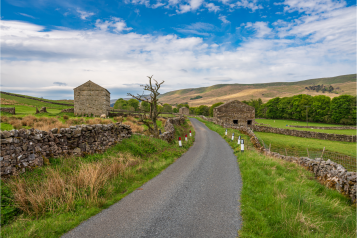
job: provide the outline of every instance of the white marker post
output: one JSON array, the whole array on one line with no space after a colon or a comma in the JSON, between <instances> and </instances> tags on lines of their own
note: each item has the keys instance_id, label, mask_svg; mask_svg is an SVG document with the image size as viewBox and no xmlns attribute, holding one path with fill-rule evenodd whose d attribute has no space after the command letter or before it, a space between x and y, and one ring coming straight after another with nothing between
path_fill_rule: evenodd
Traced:
<instances>
[{"instance_id":1,"label":"white marker post","mask_svg":"<svg viewBox=\"0 0 357 238\"><path fill-rule=\"evenodd\" d=\"M239 136L238 139L238 144L240 144L241 138L241 136Z\"/></svg>"},{"instance_id":2,"label":"white marker post","mask_svg":"<svg viewBox=\"0 0 357 238\"><path fill-rule=\"evenodd\" d=\"M241 142L241 151L243 154L244 150L244 139L242 139Z\"/></svg>"},{"instance_id":3,"label":"white marker post","mask_svg":"<svg viewBox=\"0 0 357 238\"><path fill-rule=\"evenodd\" d=\"M231 139L233 142L234 138L234 132L232 135L232 139Z\"/></svg>"},{"instance_id":4,"label":"white marker post","mask_svg":"<svg viewBox=\"0 0 357 238\"><path fill-rule=\"evenodd\" d=\"M181 137L179 137L179 147L182 147Z\"/></svg>"},{"instance_id":5,"label":"white marker post","mask_svg":"<svg viewBox=\"0 0 357 238\"><path fill-rule=\"evenodd\" d=\"M187 134L185 136L185 141L187 142L188 141Z\"/></svg>"},{"instance_id":6,"label":"white marker post","mask_svg":"<svg viewBox=\"0 0 357 238\"><path fill-rule=\"evenodd\" d=\"M227 137L227 130L226 128L225 134Z\"/></svg>"},{"instance_id":7,"label":"white marker post","mask_svg":"<svg viewBox=\"0 0 357 238\"><path fill-rule=\"evenodd\" d=\"M189 133L190 137L192 136L191 131L191 129Z\"/></svg>"}]
</instances>

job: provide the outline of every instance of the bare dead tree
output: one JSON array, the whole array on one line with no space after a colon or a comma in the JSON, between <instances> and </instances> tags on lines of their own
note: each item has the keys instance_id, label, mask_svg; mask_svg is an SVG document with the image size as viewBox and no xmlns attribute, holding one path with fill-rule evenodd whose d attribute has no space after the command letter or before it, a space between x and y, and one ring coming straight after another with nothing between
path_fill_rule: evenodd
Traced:
<instances>
[{"instance_id":1,"label":"bare dead tree","mask_svg":"<svg viewBox=\"0 0 357 238\"><path fill-rule=\"evenodd\" d=\"M140 85L145 90L150 92L150 98L148 98L144 95L144 91L142 95L137 94L137 96L132 95L134 94L128 93L128 96L130 96L140 101L145 101L149 103L150 104L149 119L146 115L146 113L144 110L144 114L140 116L140 121L144 123L148 128L150 134L151 133L155 138L159 138L159 132L156 121L158 116L161 112L159 112L158 107L159 103L158 96L160 95L159 90L161 86L164 82L158 83L154 78L153 80L153 75L151 76L147 76L149 79L149 84L144 85Z\"/></svg>"}]
</instances>

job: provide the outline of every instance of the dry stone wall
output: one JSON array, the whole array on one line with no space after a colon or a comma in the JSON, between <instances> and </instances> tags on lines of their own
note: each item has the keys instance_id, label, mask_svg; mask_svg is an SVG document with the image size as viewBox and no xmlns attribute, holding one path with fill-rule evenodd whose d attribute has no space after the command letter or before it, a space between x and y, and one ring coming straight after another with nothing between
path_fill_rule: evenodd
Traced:
<instances>
[{"instance_id":1,"label":"dry stone wall","mask_svg":"<svg viewBox=\"0 0 357 238\"><path fill-rule=\"evenodd\" d=\"M250 139L256 149L262 153L266 155L285 160L291 162L296 163L304 167L313 173L319 181L327 187L336 190L342 194L350 198L353 203L356 203L357 183L357 174L355 171L351 172L346 170L342 165L335 163L330 160L325 161L321 158L311 159L307 157L302 157L286 156L275 152L271 152L263 147L254 133L249 127L239 126L234 126L228 125L223 122L213 118L207 118L203 116L199 116L203 119L220 125L224 127L227 127L239 130L242 133L250 136Z\"/></svg>"},{"instance_id":2,"label":"dry stone wall","mask_svg":"<svg viewBox=\"0 0 357 238\"><path fill-rule=\"evenodd\" d=\"M167 119L164 128L165 128L165 132L164 133L160 135L160 139L167 140L165 141L172 142L175 138L175 130L174 125L181 125L185 123L185 117L181 116L180 117L170 118Z\"/></svg>"},{"instance_id":3,"label":"dry stone wall","mask_svg":"<svg viewBox=\"0 0 357 238\"><path fill-rule=\"evenodd\" d=\"M49 131L42 131L35 129L25 129L6 131L0 131L1 141L0 174L2 177L27 171L26 169L38 166L42 166L45 160L52 157L56 157L68 155L76 155L80 156L94 153L103 152L111 146L119 142L124 138L130 138L132 133L130 126L125 125L118 123L105 125L100 124L94 125L79 125L68 128L63 128L59 129L55 128Z\"/></svg>"},{"instance_id":4,"label":"dry stone wall","mask_svg":"<svg viewBox=\"0 0 357 238\"><path fill-rule=\"evenodd\" d=\"M333 134L328 133L324 133L309 131L304 131L287 129L271 127L254 125L256 126L253 126L254 131L263 132L273 133L287 135L299 137L310 138L335 141L352 142L356 142L356 135Z\"/></svg>"},{"instance_id":5,"label":"dry stone wall","mask_svg":"<svg viewBox=\"0 0 357 238\"><path fill-rule=\"evenodd\" d=\"M288 125L288 127L303 128L316 129L333 130L347 130L351 129L356 130L357 128L357 127L353 126L337 127L324 127L308 126L302 126Z\"/></svg>"},{"instance_id":6,"label":"dry stone wall","mask_svg":"<svg viewBox=\"0 0 357 238\"><path fill-rule=\"evenodd\" d=\"M65 109L61 110L61 112L74 113L74 108L67 108L69 109Z\"/></svg>"},{"instance_id":7,"label":"dry stone wall","mask_svg":"<svg viewBox=\"0 0 357 238\"><path fill-rule=\"evenodd\" d=\"M11 108L7 108L1 107L0 110L1 111L13 114L14 116L15 114L15 107Z\"/></svg>"}]
</instances>

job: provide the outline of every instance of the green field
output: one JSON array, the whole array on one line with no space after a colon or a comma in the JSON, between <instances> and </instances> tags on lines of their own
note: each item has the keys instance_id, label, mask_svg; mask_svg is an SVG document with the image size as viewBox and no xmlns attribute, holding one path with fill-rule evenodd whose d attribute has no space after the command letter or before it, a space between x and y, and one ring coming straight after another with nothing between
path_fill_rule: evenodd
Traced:
<instances>
[{"instance_id":1,"label":"green field","mask_svg":"<svg viewBox=\"0 0 357 238\"><path fill-rule=\"evenodd\" d=\"M0 106L5 108L8 107L15 107L15 115L21 115L19 116L30 115L34 115L36 112L36 107L27 106L17 105L2 105ZM51 114L57 114L60 113L62 109L52 108L46 108L47 112ZM40 108L42 107L38 107L38 110L42 109ZM56 115L52 115L54 116Z\"/></svg>"},{"instance_id":2,"label":"green field","mask_svg":"<svg viewBox=\"0 0 357 238\"><path fill-rule=\"evenodd\" d=\"M323 155L324 160L330 160L340 164L350 171L356 171L356 143L332 141L316 139L296 137L292 136L261 132L254 132L259 139L259 140L264 142L266 148L270 148L268 147L271 146L271 151L286 155L293 156L316 158L321 157L324 146L325 148L324 157Z\"/></svg>"},{"instance_id":3,"label":"green field","mask_svg":"<svg viewBox=\"0 0 357 238\"><path fill-rule=\"evenodd\" d=\"M294 237L298 238L303 237L356 237L356 208L351 203L350 199L335 191L327 188L314 179L313 174L297 164L291 163L278 159L265 156L256 152L249 140L246 140L247 149L242 155L236 141L231 142L230 137L233 131L237 137L240 134L238 130L228 129L228 136L223 135L226 129L213 123L198 119L206 124L207 127L221 135L231 146L237 158L243 183L240 202L240 208L243 221L242 226L238 233L240 237L280 237L278 238Z\"/></svg>"},{"instance_id":4,"label":"green field","mask_svg":"<svg viewBox=\"0 0 357 238\"><path fill-rule=\"evenodd\" d=\"M58 105L50 103L43 102L35 100L33 100L29 98L23 98L6 94L0 93L0 97L3 99L16 101L16 104L14 105L1 105L1 107L13 107L15 106L17 112L17 107L20 106L27 106L29 105L40 108L43 107L47 107L47 109L52 108L61 110L67 108L73 108L73 105L69 106ZM44 100L52 102L59 102L52 100L42 99Z\"/></svg>"},{"instance_id":5,"label":"green field","mask_svg":"<svg viewBox=\"0 0 357 238\"><path fill-rule=\"evenodd\" d=\"M189 149L194 142L194 131L190 123L187 119L185 125L175 126L176 136L182 136L192 130L193 136L183 143L183 147L179 147L176 141L172 143L150 137L134 135L129 139L125 139L102 154L87 155L83 158L78 157L50 159L47 165L21 175L2 182L1 197L1 237L58 237L77 226L82 222L117 202L156 176ZM82 181L80 185L77 181ZM56 193L53 191L61 191Z\"/></svg>"},{"instance_id":6,"label":"green field","mask_svg":"<svg viewBox=\"0 0 357 238\"><path fill-rule=\"evenodd\" d=\"M295 130L310 131L325 133L336 134L356 135L356 130L341 130L325 129L327 130L321 129L299 128L293 127L289 127L286 125L297 126L306 126L306 122L290 120L281 120L275 119L277 120L271 119L255 119L256 123L261 123L269 125L272 127L287 129ZM343 125L326 124L322 123L309 122L308 125L312 127L316 126L317 127L342 127Z\"/></svg>"}]
</instances>

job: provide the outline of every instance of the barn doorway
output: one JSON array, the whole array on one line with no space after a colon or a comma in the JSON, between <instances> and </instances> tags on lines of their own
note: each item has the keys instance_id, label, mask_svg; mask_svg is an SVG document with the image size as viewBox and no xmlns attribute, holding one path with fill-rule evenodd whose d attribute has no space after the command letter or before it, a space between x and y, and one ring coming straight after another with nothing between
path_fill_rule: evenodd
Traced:
<instances>
[{"instance_id":1,"label":"barn doorway","mask_svg":"<svg viewBox=\"0 0 357 238\"><path fill-rule=\"evenodd\" d=\"M247 125L252 125L252 120L247 120Z\"/></svg>"},{"instance_id":2,"label":"barn doorway","mask_svg":"<svg viewBox=\"0 0 357 238\"><path fill-rule=\"evenodd\" d=\"M233 120L233 124L238 124L238 120Z\"/></svg>"}]
</instances>

